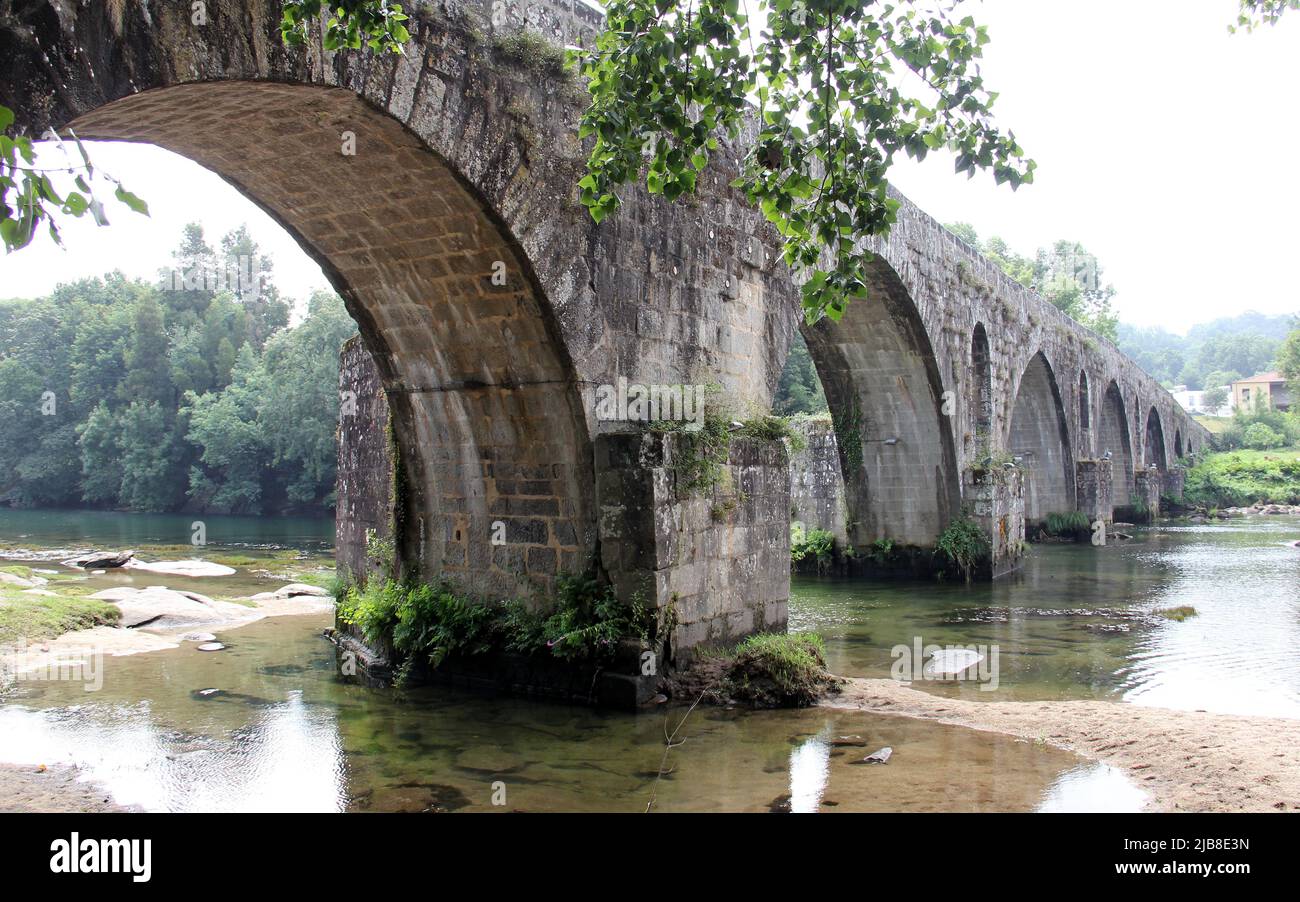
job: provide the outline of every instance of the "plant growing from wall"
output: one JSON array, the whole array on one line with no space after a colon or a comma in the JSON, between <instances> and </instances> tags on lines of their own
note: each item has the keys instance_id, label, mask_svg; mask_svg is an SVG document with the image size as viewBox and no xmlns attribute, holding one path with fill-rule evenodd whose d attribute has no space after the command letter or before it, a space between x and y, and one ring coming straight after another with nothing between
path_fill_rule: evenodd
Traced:
<instances>
[{"instance_id":1,"label":"plant growing from wall","mask_svg":"<svg viewBox=\"0 0 1300 902\"><path fill-rule=\"evenodd\" d=\"M1045 530L1049 535L1061 538L1068 538L1077 540L1087 538L1091 535L1091 526L1088 516L1079 510L1063 513L1053 513L1046 516Z\"/></svg>"},{"instance_id":2,"label":"plant growing from wall","mask_svg":"<svg viewBox=\"0 0 1300 902\"><path fill-rule=\"evenodd\" d=\"M831 415L838 448L846 475L856 474L863 464L862 436L861 431L861 412L856 398L851 389L846 393L849 399L845 410L838 413L832 411Z\"/></svg>"},{"instance_id":3,"label":"plant growing from wall","mask_svg":"<svg viewBox=\"0 0 1300 902\"><path fill-rule=\"evenodd\" d=\"M337 615L340 623L356 628L370 646L391 648L399 659L398 682L405 683L416 663L436 669L450 657L479 655L496 651L552 657L568 661L598 661L612 655L618 642L629 638L650 642L673 628L675 615L671 606L662 611L648 611L638 597L626 604L615 597L613 589L590 576L559 576L552 608L546 613L536 612L520 599L497 604L470 597L443 583L434 585L385 579L349 587L338 600Z\"/></svg>"},{"instance_id":4,"label":"plant growing from wall","mask_svg":"<svg viewBox=\"0 0 1300 902\"><path fill-rule=\"evenodd\" d=\"M801 524L791 524L791 561L793 569L799 570L810 564L815 565L817 572L824 572L834 560L835 540L832 532L821 529L805 530Z\"/></svg>"},{"instance_id":5,"label":"plant growing from wall","mask_svg":"<svg viewBox=\"0 0 1300 902\"><path fill-rule=\"evenodd\" d=\"M989 541L977 523L964 515L953 520L940 534L935 543L936 553L940 554L961 573L966 581L970 582L974 568L982 561L987 559L991 552Z\"/></svg>"}]
</instances>

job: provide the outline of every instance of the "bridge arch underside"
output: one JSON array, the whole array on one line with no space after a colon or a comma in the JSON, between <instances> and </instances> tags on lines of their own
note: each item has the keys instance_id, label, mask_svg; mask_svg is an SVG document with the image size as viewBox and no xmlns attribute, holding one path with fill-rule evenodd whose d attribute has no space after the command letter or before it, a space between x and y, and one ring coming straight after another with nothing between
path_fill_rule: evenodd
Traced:
<instances>
[{"instance_id":1,"label":"bridge arch underside","mask_svg":"<svg viewBox=\"0 0 1300 902\"><path fill-rule=\"evenodd\" d=\"M1145 459L1143 463L1147 466L1155 465L1161 473L1167 470L1167 459L1163 428L1160 416L1156 408L1151 407L1146 421L1144 449Z\"/></svg>"},{"instance_id":2,"label":"bridge arch underside","mask_svg":"<svg viewBox=\"0 0 1300 902\"><path fill-rule=\"evenodd\" d=\"M1064 406L1052 369L1043 354L1034 355L1021 377L1013 409L1007 448L1010 452L1021 459L1019 464L1026 470L1025 491L1025 517L1031 521L1042 521L1048 514L1069 512L1076 508L1074 467Z\"/></svg>"},{"instance_id":3,"label":"bridge arch underside","mask_svg":"<svg viewBox=\"0 0 1300 902\"><path fill-rule=\"evenodd\" d=\"M595 534L589 435L571 368L548 305L516 243L478 194L398 121L364 103L350 89L233 81L192 83L144 92L99 107L70 124L82 138L152 143L187 157L226 179L280 222L322 267L357 322L364 344L375 359L389 398L400 476L394 516L398 562L406 573L447 578L470 590L496 598L547 589L558 569L580 570L591 556ZM492 545L493 522L504 521L506 545ZM355 156L341 153L344 132L355 135Z\"/></svg>"},{"instance_id":4,"label":"bridge arch underside","mask_svg":"<svg viewBox=\"0 0 1300 902\"><path fill-rule=\"evenodd\" d=\"M1112 496L1116 506L1126 505L1135 492L1134 463L1131 439L1123 400L1117 385L1111 381L1102 400L1101 429L1098 445L1102 455L1110 453L1112 470Z\"/></svg>"},{"instance_id":5,"label":"bridge arch underside","mask_svg":"<svg viewBox=\"0 0 1300 902\"><path fill-rule=\"evenodd\" d=\"M904 546L929 547L960 509L960 491L954 446L948 418L941 414L942 389L936 359L915 305L895 272L882 258L873 260L866 297L853 300L838 324L825 320L802 330L821 380L835 424L844 479L850 543L861 549L882 538Z\"/></svg>"}]
</instances>

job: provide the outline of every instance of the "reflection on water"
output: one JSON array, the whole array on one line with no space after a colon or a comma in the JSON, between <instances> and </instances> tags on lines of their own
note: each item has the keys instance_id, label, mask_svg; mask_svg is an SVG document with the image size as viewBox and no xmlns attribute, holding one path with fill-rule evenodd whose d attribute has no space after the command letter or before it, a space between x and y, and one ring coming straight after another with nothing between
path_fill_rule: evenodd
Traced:
<instances>
[{"instance_id":1,"label":"reflection on water","mask_svg":"<svg viewBox=\"0 0 1300 902\"><path fill-rule=\"evenodd\" d=\"M1136 538L1100 549L1075 544L1034 546L1021 573L991 585L915 584L795 578L791 603L791 628L815 630L827 638L831 669L848 675L888 677L895 644L912 645L916 638L935 645L999 645L999 689L981 693L976 682L917 682L918 688L977 699L1113 698L1173 708L1300 717L1300 552L1285 543L1300 536L1300 523L1294 518L1270 517L1212 525L1133 530ZM1156 610L1184 605L1194 606L1200 615L1180 623L1153 616Z\"/></svg>"},{"instance_id":2,"label":"reflection on water","mask_svg":"<svg viewBox=\"0 0 1300 902\"><path fill-rule=\"evenodd\" d=\"M75 762L109 788L117 802L168 811L370 810L375 811L644 811L652 797L658 811L939 811L1034 810L1079 759L1065 752L990 734L888 716L829 710L758 712L696 709L680 733L687 741L670 752L662 777L664 716L640 716L427 689L405 695L340 684L334 678L332 649L319 635L329 618L309 616L267 620L221 636L229 650L207 655L188 647L107 661L104 689L87 695L78 684L23 684L0 703L0 760L26 764ZM885 745L895 749L888 765L863 764L864 757ZM491 803L497 782L505 784L505 806Z\"/></svg>"},{"instance_id":3,"label":"reflection on water","mask_svg":"<svg viewBox=\"0 0 1300 902\"><path fill-rule=\"evenodd\" d=\"M1107 813L1139 810L1146 800L1146 794L1135 786L1122 771L1101 763L1079 764L1060 775L1049 788L1037 810L1046 813Z\"/></svg>"},{"instance_id":4,"label":"reflection on water","mask_svg":"<svg viewBox=\"0 0 1300 902\"><path fill-rule=\"evenodd\" d=\"M783 812L838 811L1133 810L1145 797L1121 772L1039 744L903 718L833 710L762 712L696 709L664 766L664 714L637 716L429 689L402 694L340 684L334 676L333 650L321 637L327 615L270 619L220 636L229 649L208 655L186 647L106 661L103 690L87 694L80 683L21 683L0 698L0 761L31 764L77 762L119 802L152 810L620 811L675 810ZM985 694L973 683L917 683L926 690L983 699L1097 697L1176 707L1300 716L1300 553L1283 544L1300 533L1300 522L1280 518L1211 526L1137 530L1135 540L1102 549L1070 545L1036 547L1021 576L984 586L795 580L791 626L825 634L832 668L848 675L888 676L896 644L998 645L999 689ZM189 518L0 513L0 539L12 546L129 545L185 542ZM143 579L217 595L266 589L279 547L316 551L328 538L328 523L257 520L257 528L209 518L209 537L246 550L256 561L225 582L144 575ZM1193 605L1201 614L1180 624L1153 616L1154 610L1182 605ZM866 763L865 757L886 746L894 750L887 765ZM95 577L94 582L138 581L128 572Z\"/></svg>"}]
</instances>

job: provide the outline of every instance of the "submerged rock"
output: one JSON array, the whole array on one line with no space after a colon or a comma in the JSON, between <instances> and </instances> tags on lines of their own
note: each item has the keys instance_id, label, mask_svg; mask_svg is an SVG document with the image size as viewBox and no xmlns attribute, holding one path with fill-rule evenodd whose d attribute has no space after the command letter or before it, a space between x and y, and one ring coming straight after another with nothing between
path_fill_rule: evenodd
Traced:
<instances>
[{"instance_id":1,"label":"submerged rock","mask_svg":"<svg viewBox=\"0 0 1300 902\"><path fill-rule=\"evenodd\" d=\"M872 764L883 764L887 763L892 755L892 747L885 747L867 756L863 759L863 763Z\"/></svg>"}]
</instances>

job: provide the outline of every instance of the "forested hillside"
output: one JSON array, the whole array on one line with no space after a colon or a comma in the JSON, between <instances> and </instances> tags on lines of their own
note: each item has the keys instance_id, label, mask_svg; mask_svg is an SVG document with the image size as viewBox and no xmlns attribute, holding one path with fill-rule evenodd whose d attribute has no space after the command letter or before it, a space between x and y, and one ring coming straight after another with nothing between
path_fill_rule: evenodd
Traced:
<instances>
[{"instance_id":1,"label":"forested hillside","mask_svg":"<svg viewBox=\"0 0 1300 902\"><path fill-rule=\"evenodd\" d=\"M290 306L271 281L272 266L242 228L227 234L214 250L198 225L189 225L174 255L175 265L153 285L116 274L60 285L48 298L0 300L0 503L18 506L87 506L144 511L256 512L324 509L333 505L338 349L356 328L335 295L321 292L310 298L299 323L290 326Z\"/></svg>"},{"instance_id":2,"label":"forested hillside","mask_svg":"<svg viewBox=\"0 0 1300 902\"><path fill-rule=\"evenodd\" d=\"M1193 326L1186 336L1179 336L1159 327L1142 329L1123 323L1119 325L1118 347L1157 379L1167 385L1184 385L1193 390L1216 388L1235 380L1276 368L1279 353L1296 318L1283 315L1270 316L1254 312L1247 312L1239 315Z\"/></svg>"}]
</instances>

